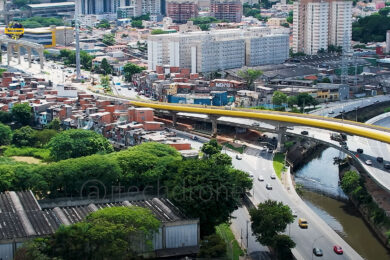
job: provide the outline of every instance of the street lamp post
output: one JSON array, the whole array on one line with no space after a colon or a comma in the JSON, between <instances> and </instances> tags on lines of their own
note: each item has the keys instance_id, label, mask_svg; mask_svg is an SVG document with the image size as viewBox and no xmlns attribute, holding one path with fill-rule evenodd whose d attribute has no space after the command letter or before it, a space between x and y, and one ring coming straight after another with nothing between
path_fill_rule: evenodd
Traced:
<instances>
[{"instance_id":1,"label":"street lamp post","mask_svg":"<svg viewBox=\"0 0 390 260\"><path fill-rule=\"evenodd\" d=\"M249 234L248 230L249 220L247 220L246 223L247 224L246 227L247 231L246 229L246 238L247 244L246 242L247 246L247 251L246 252L248 256L249 242L248 244L249 238Z\"/></svg>"}]
</instances>

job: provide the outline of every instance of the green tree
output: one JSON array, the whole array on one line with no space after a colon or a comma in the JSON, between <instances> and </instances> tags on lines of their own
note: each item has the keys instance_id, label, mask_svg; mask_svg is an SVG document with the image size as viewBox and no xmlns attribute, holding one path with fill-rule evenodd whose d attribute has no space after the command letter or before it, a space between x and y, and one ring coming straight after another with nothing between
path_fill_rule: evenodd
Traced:
<instances>
[{"instance_id":1,"label":"green tree","mask_svg":"<svg viewBox=\"0 0 390 260\"><path fill-rule=\"evenodd\" d=\"M169 171L169 180L165 182L168 192L168 196L187 216L200 219L201 231L202 236L214 233L215 226L228 221L231 213L241 205L241 199L245 192L252 187L252 182L247 173L235 169L230 166L217 164L212 160L186 160L173 164Z\"/></svg>"},{"instance_id":2,"label":"green tree","mask_svg":"<svg viewBox=\"0 0 390 260\"><path fill-rule=\"evenodd\" d=\"M103 71L104 75L111 74L113 69L112 68L112 67L108 62L106 58L104 58L101 63L100 68Z\"/></svg>"},{"instance_id":3,"label":"green tree","mask_svg":"<svg viewBox=\"0 0 390 260\"><path fill-rule=\"evenodd\" d=\"M200 24L199 27L202 31L209 31L210 25L208 24Z\"/></svg>"},{"instance_id":4,"label":"green tree","mask_svg":"<svg viewBox=\"0 0 390 260\"><path fill-rule=\"evenodd\" d=\"M380 9L378 12L381 16L383 16L387 17L390 11L390 7L387 7Z\"/></svg>"},{"instance_id":5,"label":"green tree","mask_svg":"<svg viewBox=\"0 0 390 260\"><path fill-rule=\"evenodd\" d=\"M37 131L33 129L29 126L25 126L21 128L14 131L12 138L12 144L19 147L28 146L34 146L36 141L35 136L35 132Z\"/></svg>"},{"instance_id":6,"label":"green tree","mask_svg":"<svg viewBox=\"0 0 390 260\"><path fill-rule=\"evenodd\" d=\"M106 89L110 89L110 80L109 76L102 76L100 77L101 85Z\"/></svg>"},{"instance_id":7,"label":"green tree","mask_svg":"<svg viewBox=\"0 0 390 260\"><path fill-rule=\"evenodd\" d=\"M124 67L123 72L125 79L128 82L132 81L132 76L135 74L139 73L146 69L143 67L138 66L135 64L131 63L127 63Z\"/></svg>"},{"instance_id":8,"label":"green tree","mask_svg":"<svg viewBox=\"0 0 390 260\"><path fill-rule=\"evenodd\" d=\"M321 82L324 83L331 83L330 79L328 77L324 77L326 78L323 78Z\"/></svg>"},{"instance_id":9,"label":"green tree","mask_svg":"<svg viewBox=\"0 0 390 260\"><path fill-rule=\"evenodd\" d=\"M70 158L75 158L83 156L86 156L97 153L111 153L113 150L112 146L107 139L93 131L78 129L73 129L61 132L50 140L48 144L48 148L50 149L51 155L55 160L62 160Z\"/></svg>"},{"instance_id":10,"label":"green tree","mask_svg":"<svg viewBox=\"0 0 390 260\"><path fill-rule=\"evenodd\" d=\"M341 181L341 186L343 190L346 194L349 194L357 188L360 184L360 178L359 174L355 171L347 171L344 175Z\"/></svg>"},{"instance_id":11,"label":"green tree","mask_svg":"<svg viewBox=\"0 0 390 260\"><path fill-rule=\"evenodd\" d=\"M299 93L297 96L297 104L301 109L301 111L304 111L304 109L306 106L315 105L317 104L316 100L310 95L307 93Z\"/></svg>"},{"instance_id":12,"label":"green tree","mask_svg":"<svg viewBox=\"0 0 390 260\"><path fill-rule=\"evenodd\" d=\"M10 127L1 123L0 124L0 146L5 145L11 144L10 143L12 139L12 131Z\"/></svg>"},{"instance_id":13,"label":"green tree","mask_svg":"<svg viewBox=\"0 0 390 260\"><path fill-rule=\"evenodd\" d=\"M294 23L293 22L293 11L290 11L288 17L287 16L286 21L290 24Z\"/></svg>"},{"instance_id":14,"label":"green tree","mask_svg":"<svg viewBox=\"0 0 390 260\"><path fill-rule=\"evenodd\" d=\"M160 223L148 209L133 206L131 207L115 207L105 208L92 213L84 221L68 226L60 226L54 235L46 239L38 238L33 241L28 243L18 250L17 254L23 253L25 257L36 255L40 257L31 259L61 259L65 260L82 259L94 259L98 260L111 259L137 259L143 247L139 245L145 244L147 250L151 249L153 234L158 231ZM23 260L32 258L22 258Z\"/></svg>"},{"instance_id":15,"label":"green tree","mask_svg":"<svg viewBox=\"0 0 390 260\"><path fill-rule=\"evenodd\" d=\"M295 96L289 96L287 99L287 103L290 108L291 108L298 103L297 97Z\"/></svg>"},{"instance_id":16,"label":"green tree","mask_svg":"<svg viewBox=\"0 0 390 260\"><path fill-rule=\"evenodd\" d=\"M62 130L61 129L61 122L58 118L54 118L50 123L46 125L47 130L48 129L52 129L58 131Z\"/></svg>"},{"instance_id":17,"label":"green tree","mask_svg":"<svg viewBox=\"0 0 390 260\"><path fill-rule=\"evenodd\" d=\"M32 121L32 119L33 115L32 110L28 103L24 103L20 104L14 104L11 111L12 116L15 121L21 125L29 125Z\"/></svg>"},{"instance_id":18,"label":"green tree","mask_svg":"<svg viewBox=\"0 0 390 260\"><path fill-rule=\"evenodd\" d=\"M256 79L260 77L263 73L261 70L249 69L245 70L238 71L238 76L242 78L246 81L246 86L247 84L248 88L252 89L254 88L253 84Z\"/></svg>"},{"instance_id":19,"label":"green tree","mask_svg":"<svg viewBox=\"0 0 390 260\"><path fill-rule=\"evenodd\" d=\"M288 224L293 223L294 219L291 209L286 205L281 202L274 201L270 200L266 200L265 202L259 204L257 208L250 209L250 215L252 224L251 225L253 233L256 237L257 241L264 245L275 247L278 238L279 232L284 232Z\"/></svg>"},{"instance_id":20,"label":"green tree","mask_svg":"<svg viewBox=\"0 0 390 260\"><path fill-rule=\"evenodd\" d=\"M109 29L110 28L110 24L108 20L104 19L103 19L96 25L96 29L97 28Z\"/></svg>"},{"instance_id":21,"label":"green tree","mask_svg":"<svg viewBox=\"0 0 390 260\"><path fill-rule=\"evenodd\" d=\"M279 234L275 236L274 243L273 247L274 247L277 254L278 259L282 260L287 259L293 259L291 251L291 248L294 248L296 245L294 241L287 235L281 234Z\"/></svg>"},{"instance_id":22,"label":"green tree","mask_svg":"<svg viewBox=\"0 0 390 260\"><path fill-rule=\"evenodd\" d=\"M208 157L212 156L212 155L220 153L222 149L222 146L218 144L217 140L215 139L211 139L210 141L204 144L203 145L201 149L202 152Z\"/></svg>"},{"instance_id":23,"label":"green tree","mask_svg":"<svg viewBox=\"0 0 390 260\"><path fill-rule=\"evenodd\" d=\"M34 134L35 146L38 147L43 147L58 133L56 130L50 129L42 129L44 130L37 131L36 130Z\"/></svg>"},{"instance_id":24,"label":"green tree","mask_svg":"<svg viewBox=\"0 0 390 260\"><path fill-rule=\"evenodd\" d=\"M161 29L155 29L151 31L152 36L153 35L164 34L170 33L167 31L165 31Z\"/></svg>"},{"instance_id":25,"label":"green tree","mask_svg":"<svg viewBox=\"0 0 390 260\"><path fill-rule=\"evenodd\" d=\"M103 35L103 37L102 42L107 45L110 46L115 45L116 41L115 39L115 35L113 34L107 34Z\"/></svg>"},{"instance_id":26,"label":"green tree","mask_svg":"<svg viewBox=\"0 0 390 260\"><path fill-rule=\"evenodd\" d=\"M116 153L114 157L121 169L122 174L121 176L120 183L127 186L134 185L140 188L150 185L154 187L158 182L166 179L165 173L169 170L169 165L177 161L181 161L181 156L175 149L167 145L151 142L147 142L117 153Z\"/></svg>"},{"instance_id":27,"label":"green tree","mask_svg":"<svg viewBox=\"0 0 390 260\"><path fill-rule=\"evenodd\" d=\"M132 27L141 29L145 27L142 25L142 20L133 20L131 23L131 25Z\"/></svg>"},{"instance_id":28,"label":"green tree","mask_svg":"<svg viewBox=\"0 0 390 260\"><path fill-rule=\"evenodd\" d=\"M287 103L287 95L279 91L275 91L273 94L272 99L272 103L275 105L280 106L286 103Z\"/></svg>"},{"instance_id":29,"label":"green tree","mask_svg":"<svg viewBox=\"0 0 390 260\"><path fill-rule=\"evenodd\" d=\"M75 51L67 50L65 49L60 51L60 57L64 60L64 64L67 65L71 65L75 66L76 62L76 55ZM92 61L94 58L94 56L90 55L85 51L80 51L80 62L84 69L90 70L92 67Z\"/></svg>"},{"instance_id":30,"label":"green tree","mask_svg":"<svg viewBox=\"0 0 390 260\"><path fill-rule=\"evenodd\" d=\"M6 111L0 111L0 122L4 124L6 124L12 122L12 114Z\"/></svg>"},{"instance_id":31,"label":"green tree","mask_svg":"<svg viewBox=\"0 0 390 260\"><path fill-rule=\"evenodd\" d=\"M214 233L214 234L207 236L201 241L200 248L198 255L199 256L197 257L210 259L219 258L226 256L226 246L227 246L224 240L220 238L219 234Z\"/></svg>"},{"instance_id":32,"label":"green tree","mask_svg":"<svg viewBox=\"0 0 390 260\"><path fill-rule=\"evenodd\" d=\"M0 165L0 192L3 192L9 190L11 187L12 189L12 182L14 173L13 172L11 168L7 165Z\"/></svg>"}]
</instances>

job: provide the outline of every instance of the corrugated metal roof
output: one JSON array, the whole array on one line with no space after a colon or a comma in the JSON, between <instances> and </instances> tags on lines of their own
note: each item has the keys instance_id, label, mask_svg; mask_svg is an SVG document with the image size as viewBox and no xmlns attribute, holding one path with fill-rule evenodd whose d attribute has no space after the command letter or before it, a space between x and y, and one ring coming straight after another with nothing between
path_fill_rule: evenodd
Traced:
<instances>
[{"instance_id":1,"label":"corrugated metal roof","mask_svg":"<svg viewBox=\"0 0 390 260\"><path fill-rule=\"evenodd\" d=\"M150 209L157 219L163 222L173 222L182 220L186 218L183 213L168 200L161 198L155 198L148 200L129 201L127 200L116 202L101 203L95 204L91 203L83 205L42 209L31 191L25 191L21 192L10 192L0 193L0 240L7 240L28 238L31 234L26 229L27 227L32 228L33 233L39 236L48 235L54 233L61 224L73 224L82 221L88 215L94 211L108 207L129 206L137 206ZM15 201L21 202L15 205ZM16 199L12 200L16 194Z\"/></svg>"}]
</instances>

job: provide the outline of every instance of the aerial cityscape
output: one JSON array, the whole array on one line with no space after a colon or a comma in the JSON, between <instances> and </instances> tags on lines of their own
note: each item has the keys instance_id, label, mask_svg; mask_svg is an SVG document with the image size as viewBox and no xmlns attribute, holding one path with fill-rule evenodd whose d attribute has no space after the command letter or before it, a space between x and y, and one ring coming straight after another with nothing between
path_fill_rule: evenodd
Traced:
<instances>
[{"instance_id":1,"label":"aerial cityscape","mask_svg":"<svg viewBox=\"0 0 390 260\"><path fill-rule=\"evenodd\" d=\"M0 260L215 259L243 260L390 259L390 0L30 0L0 0Z\"/></svg>"}]
</instances>

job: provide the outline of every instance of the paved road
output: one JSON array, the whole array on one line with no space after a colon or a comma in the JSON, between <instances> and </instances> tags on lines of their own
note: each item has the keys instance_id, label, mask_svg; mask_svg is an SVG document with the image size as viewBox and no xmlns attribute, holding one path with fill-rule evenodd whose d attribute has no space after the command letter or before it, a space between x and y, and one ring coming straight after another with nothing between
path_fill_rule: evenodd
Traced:
<instances>
[{"instance_id":1,"label":"paved road","mask_svg":"<svg viewBox=\"0 0 390 260\"><path fill-rule=\"evenodd\" d=\"M270 179L273 172L272 154L262 150L262 148L257 146L250 146L242 156L242 160L236 159L236 153L229 150L222 150L232 157L233 166L237 168L254 174L254 183L253 188L250 192L252 200L257 204L268 199L280 201L288 205L298 213L298 218L302 217L308 220L309 225L309 229L302 229L298 227L297 219L287 228L286 233L290 235L297 245L294 250L299 259L315 259L316 257L312 255L312 247L320 247L324 253L323 259L363 259L318 216L303 202L295 192L288 191L284 188L279 179ZM238 241L248 248L248 253L255 259L269 259L269 251L267 247L260 245L252 234L249 222L248 229L248 244L246 239L247 233L247 223L250 219L247 208L240 208L232 213L232 229L235 234ZM346 253L342 256L336 255L333 251L333 245L341 245ZM200 149L202 143L192 140L188 140L194 149ZM267 183L271 184L273 189L268 191L265 187ZM261 182L257 179L261 174L265 180ZM179 132L180 137L186 137L188 134Z\"/></svg>"}]
</instances>

